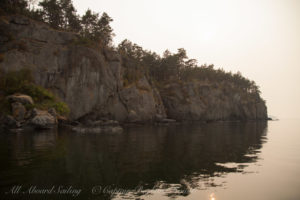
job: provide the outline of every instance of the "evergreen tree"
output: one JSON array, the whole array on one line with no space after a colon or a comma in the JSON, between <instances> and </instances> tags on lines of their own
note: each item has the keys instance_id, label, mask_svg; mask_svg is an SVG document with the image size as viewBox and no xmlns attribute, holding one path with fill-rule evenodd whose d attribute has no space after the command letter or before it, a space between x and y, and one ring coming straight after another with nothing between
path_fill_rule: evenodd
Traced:
<instances>
[{"instance_id":1,"label":"evergreen tree","mask_svg":"<svg viewBox=\"0 0 300 200\"><path fill-rule=\"evenodd\" d=\"M56 0L44 0L38 4L42 7L41 13L42 12L43 17L44 21L50 24L51 26L52 27L56 29L63 28L64 21L63 12L60 2L59 2Z\"/></svg>"},{"instance_id":2,"label":"evergreen tree","mask_svg":"<svg viewBox=\"0 0 300 200\"><path fill-rule=\"evenodd\" d=\"M67 30L78 32L81 30L81 26L79 17L76 13L76 10L73 5L72 0L60 0L61 10L62 8L63 14L63 27L66 31Z\"/></svg>"},{"instance_id":3,"label":"evergreen tree","mask_svg":"<svg viewBox=\"0 0 300 200\"><path fill-rule=\"evenodd\" d=\"M28 4L26 0L1 0L0 3L0 15L1 13L3 14L7 13L10 14L14 14L18 13L21 14L25 13L27 8Z\"/></svg>"},{"instance_id":4,"label":"evergreen tree","mask_svg":"<svg viewBox=\"0 0 300 200\"><path fill-rule=\"evenodd\" d=\"M100 19L98 13L93 13L89 8L84 15L83 14L81 22L82 26L82 30L81 32L83 36L102 43L103 45L107 45L111 44L113 35L112 31L113 31L109 23L113 21L106 13L103 13Z\"/></svg>"}]
</instances>

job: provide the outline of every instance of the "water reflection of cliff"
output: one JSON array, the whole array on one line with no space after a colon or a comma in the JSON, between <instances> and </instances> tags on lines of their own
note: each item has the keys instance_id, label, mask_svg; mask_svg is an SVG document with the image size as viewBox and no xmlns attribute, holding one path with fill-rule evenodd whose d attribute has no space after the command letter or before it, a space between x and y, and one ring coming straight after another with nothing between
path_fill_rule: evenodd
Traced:
<instances>
[{"instance_id":1,"label":"water reflection of cliff","mask_svg":"<svg viewBox=\"0 0 300 200\"><path fill-rule=\"evenodd\" d=\"M27 175L24 181L29 184L53 185L57 184L70 185L87 188L86 193L90 193L89 189L96 185L107 186L125 189L133 189L139 185L146 189L159 188L164 187L174 189L167 195L188 195L190 188L197 188L199 181L208 177L220 176L230 172L242 172L244 166L257 160L257 154L260 150L265 139L267 124L263 122L252 122L248 123L216 123L195 125L191 124L156 127L155 126L127 128L123 134L104 134L82 135L62 131L56 136L41 137L37 140L35 136L23 138L23 143L31 143L35 145L22 146L16 145L13 149L24 148L33 155L38 151L40 156L30 159L24 169ZM238 167L225 167L224 163L236 163Z\"/></svg>"}]
</instances>

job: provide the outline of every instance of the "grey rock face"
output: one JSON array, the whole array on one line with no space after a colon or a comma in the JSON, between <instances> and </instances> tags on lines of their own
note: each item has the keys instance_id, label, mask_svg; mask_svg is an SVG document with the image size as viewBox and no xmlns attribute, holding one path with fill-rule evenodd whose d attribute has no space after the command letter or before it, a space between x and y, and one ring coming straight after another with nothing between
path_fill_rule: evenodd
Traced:
<instances>
[{"instance_id":1,"label":"grey rock face","mask_svg":"<svg viewBox=\"0 0 300 200\"><path fill-rule=\"evenodd\" d=\"M248 120L267 119L267 110L264 102L260 99L249 97L241 97L239 93L235 93L233 89L228 91L223 89L222 87L230 88L230 86L210 85L206 83L193 82L191 83L187 83L181 84L175 83L167 85L165 87L161 92L161 94L166 110L168 117L181 121L184 120L202 120L206 121L215 120Z\"/></svg>"},{"instance_id":2,"label":"grey rock face","mask_svg":"<svg viewBox=\"0 0 300 200\"><path fill-rule=\"evenodd\" d=\"M5 43L0 48L0 52L5 53L5 60L0 64L0 68L6 72L12 70L19 70L25 67L30 69L33 73L34 78L36 83L51 90L64 101L68 104L71 110L70 116L72 120L83 116L107 103L108 97L113 95L116 91L117 82L107 62L102 54L97 50L73 44L77 38L76 34L64 32L56 31L43 24L29 20L28 25L21 25L18 23L12 23L13 19L8 18L6 22L0 21L0 29L9 34L15 39ZM13 46L12 43L21 43L27 47L23 50Z\"/></svg>"},{"instance_id":3,"label":"grey rock face","mask_svg":"<svg viewBox=\"0 0 300 200\"><path fill-rule=\"evenodd\" d=\"M111 50L99 50L86 47L82 45L76 45L77 35L72 33L57 31L53 30L43 23L35 22L24 17L17 17L13 16L8 18L4 21L0 21L0 28L4 33L3 38L9 35L15 39L4 42L0 47L0 52L5 54L5 60L0 64L0 68L5 72L12 70L19 70L25 67L32 71L36 83L50 90L62 100L67 103L71 110L70 115L71 120L87 117L100 118L104 116L121 121L126 121L128 117L130 109L135 111L141 120L145 120L152 119L156 112L160 111L164 115L163 107L158 108L159 106L155 101L154 95L159 96L153 92L146 79L139 81L140 87L147 88L147 91L136 87L128 88L123 88L122 79L122 69L120 56L115 52ZM18 44L22 44L23 48L19 48ZM137 102L137 107L133 104Z\"/></svg>"},{"instance_id":4,"label":"grey rock face","mask_svg":"<svg viewBox=\"0 0 300 200\"><path fill-rule=\"evenodd\" d=\"M162 105L163 104L161 100L159 95L158 95L156 90L151 87L149 83L145 77L141 79L135 84L123 89L120 94L122 100L126 106L129 111L128 118L127 120L130 122L141 122L150 121L154 120L156 115L159 114L163 116L164 117L166 116L164 108Z\"/></svg>"},{"instance_id":5,"label":"grey rock face","mask_svg":"<svg viewBox=\"0 0 300 200\"><path fill-rule=\"evenodd\" d=\"M20 103L19 102L15 102L11 104L13 117L18 121L20 121L24 120L26 112L26 108Z\"/></svg>"},{"instance_id":6,"label":"grey rock face","mask_svg":"<svg viewBox=\"0 0 300 200\"><path fill-rule=\"evenodd\" d=\"M103 53L106 59L106 60L111 61L120 62L121 60L120 55L117 53L111 50L105 49L104 49Z\"/></svg>"},{"instance_id":7,"label":"grey rock face","mask_svg":"<svg viewBox=\"0 0 300 200\"><path fill-rule=\"evenodd\" d=\"M7 127L11 127L16 128L14 127L19 127L21 126L20 122L16 121L14 117L10 115L5 115L7 116L4 116L3 122Z\"/></svg>"},{"instance_id":8,"label":"grey rock face","mask_svg":"<svg viewBox=\"0 0 300 200\"><path fill-rule=\"evenodd\" d=\"M127 118L128 122L137 122L141 121L141 120L134 110L130 110L128 116L128 120Z\"/></svg>"},{"instance_id":9,"label":"grey rock face","mask_svg":"<svg viewBox=\"0 0 300 200\"><path fill-rule=\"evenodd\" d=\"M122 61L118 53L108 49L97 49L78 44L78 35L73 33L54 30L43 23L33 21L25 17L19 16L8 16L0 18L0 53L5 55L0 65L0 70L6 73L12 70L16 71L26 67L32 71L35 83L50 90L63 101L67 103L70 109L70 120L87 119L95 121L104 117L122 122L147 122L157 120L157 115L161 119L170 118L178 121L187 120L217 120L240 119L266 119L267 113L265 103L260 100L251 101L237 93L226 91L211 84L191 83L180 84L176 83L169 84L159 91L144 77L135 83L123 88L123 78ZM47 114L34 120L38 124L47 124L54 122ZM32 99L15 97L9 97L14 102L27 103L33 104Z\"/></svg>"},{"instance_id":10,"label":"grey rock face","mask_svg":"<svg viewBox=\"0 0 300 200\"><path fill-rule=\"evenodd\" d=\"M50 108L48 111L48 113L52 115L52 116L56 118L57 117L57 113L55 109L56 108Z\"/></svg>"},{"instance_id":11,"label":"grey rock face","mask_svg":"<svg viewBox=\"0 0 300 200\"><path fill-rule=\"evenodd\" d=\"M260 101L256 103L256 119L268 119L267 110L267 106L266 108L265 102Z\"/></svg>"},{"instance_id":12,"label":"grey rock face","mask_svg":"<svg viewBox=\"0 0 300 200\"><path fill-rule=\"evenodd\" d=\"M14 23L20 25L29 25L30 22L29 19L25 18L21 16L14 16L13 18L12 16L11 23Z\"/></svg>"},{"instance_id":13,"label":"grey rock face","mask_svg":"<svg viewBox=\"0 0 300 200\"><path fill-rule=\"evenodd\" d=\"M37 128L46 129L55 127L57 124L57 119L50 114L46 111L45 111L34 109L33 114L35 116L31 119L30 124Z\"/></svg>"}]
</instances>

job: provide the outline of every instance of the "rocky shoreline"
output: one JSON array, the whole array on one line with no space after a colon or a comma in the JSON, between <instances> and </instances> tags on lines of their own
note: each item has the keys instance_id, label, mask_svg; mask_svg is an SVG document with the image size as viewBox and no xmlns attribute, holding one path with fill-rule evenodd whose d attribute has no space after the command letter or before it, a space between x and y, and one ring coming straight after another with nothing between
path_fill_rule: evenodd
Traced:
<instances>
[{"instance_id":1,"label":"rocky shoreline","mask_svg":"<svg viewBox=\"0 0 300 200\"><path fill-rule=\"evenodd\" d=\"M74 132L83 134L104 133L123 133L123 127L130 126L136 126L148 124L150 123L158 126L182 123L190 123L194 122L201 123L208 123L212 121L177 121L173 119L164 118L158 115L154 121L139 123L141 122L126 122L120 123L115 120L104 118L94 121L87 119L83 119L79 121L76 120L72 121L65 117L58 114L54 108L51 108L47 110L41 110L34 108L30 109L26 109L26 106L35 104L30 96L23 94L15 94L7 97L7 99L11 105L11 111L12 115L3 115L0 119L0 128L4 129L10 132L18 133L28 131L36 131L40 130L60 128L61 127L66 128ZM269 121L273 119L268 118Z\"/></svg>"},{"instance_id":2,"label":"rocky shoreline","mask_svg":"<svg viewBox=\"0 0 300 200\"><path fill-rule=\"evenodd\" d=\"M54 129L52 128L64 127L68 128L75 132L80 133L99 133L104 132L115 133L119 133L123 131L122 127L118 121L103 118L96 121L92 121L87 119L79 121L72 121L65 117L58 114L54 108L51 108L47 110L40 110L36 108L26 109L26 106L34 105L34 101L30 96L23 94L15 94L6 97L11 106L11 114L2 115L0 120L1 128L8 130L11 132L19 132L33 130ZM161 118L161 116L158 116L155 122L163 124L167 124L176 122L176 120L171 119ZM131 124L136 124L132 122Z\"/></svg>"},{"instance_id":3,"label":"rocky shoreline","mask_svg":"<svg viewBox=\"0 0 300 200\"><path fill-rule=\"evenodd\" d=\"M74 33L54 30L46 24L32 20L26 17L17 15L1 16L0 23L0 53L2 57L0 68L2 75L13 71L17 72L25 68L31 72L36 85L40 86L50 91L67 105L71 109L67 119L58 115L54 109L43 110L35 109L25 109L32 103L14 99L17 97L7 97L10 103L12 115L2 115L2 124L8 127L20 128L27 127L42 128L55 127L61 124L67 124L76 132L102 132L107 130L120 131L120 124L136 124L153 123L166 124L184 121L197 121L201 122L218 121L229 121L268 120L266 103L257 95L252 95L247 91L239 90L237 86L229 83L218 83L207 81L171 81L158 85L145 75L141 76L136 82L126 85L123 78L124 70L122 58L114 49L105 48L99 49L90 47L79 43L79 36ZM75 126L75 121L81 122ZM110 127L104 123L111 123ZM28 94L18 94L24 96Z\"/></svg>"}]
</instances>

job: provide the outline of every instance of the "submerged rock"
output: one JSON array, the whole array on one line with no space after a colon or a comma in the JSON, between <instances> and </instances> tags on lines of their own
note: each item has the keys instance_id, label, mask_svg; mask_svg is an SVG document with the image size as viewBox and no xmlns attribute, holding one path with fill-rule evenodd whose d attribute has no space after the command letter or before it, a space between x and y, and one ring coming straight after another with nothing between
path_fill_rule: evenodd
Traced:
<instances>
[{"instance_id":1,"label":"submerged rock","mask_svg":"<svg viewBox=\"0 0 300 200\"><path fill-rule=\"evenodd\" d=\"M73 123L73 125L70 125L72 131L80 133L103 133L101 132L110 133L119 133L123 131L123 128L120 126L118 121L114 120L107 119L105 118L100 119L102 120L90 121L92 120L87 120L81 123Z\"/></svg>"},{"instance_id":2,"label":"submerged rock","mask_svg":"<svg viewBox=\"0 0 300 200\"><path fill-rule=\"evenodd\" d=\"M119 122L115 120L99 120L95 121L90 121L86 124L89 126L95 127L98 126L118 126L119 124Z\"/></svg>"},{"instance_id":3,"label":"submerged rock","mask_svg":"<svg viewBox=\"0 0 300 200\"><path fill-rule=\"evenodd\" d=\"M101 133L102 131L103 130L99 127L73 127L71 130L78 133Z\"/></svg>"},{"instance_id":4,"label":"submerged rock","mask_svg":"<svg viewBox=\"0 0 300 200\"><path fill-rule=\"evenodd\" d=\"M103 128L103 132L110 133L122 133L123 132L123 128L119 126L115 126L117 127L105 127Z\"/></svg>"},{"instance_id":5,"label":"submerged rock","mask_svg":"<svg viewBox=\"0 0 300 200\"><path fill-rule=\"evenodd\" d=\"M113 127L84 127L81 126L77 127L72 127L72 129L71 130L78 133L88 134L89 133L95 133L93 134L105 132L106 133L119 133L123 132L123 128L119 126Z\"/></svg>"},{"instance_id":6,"label":"submerged rock","mask_svg":"<svg viewBox=\"0 0 300 200\"><path fill-rule=\"evenodd\" d=\"M158 122L163 123L174 123L177 121L173 119L162 119L162 120Z\"/></svg>"}]
</instances>

